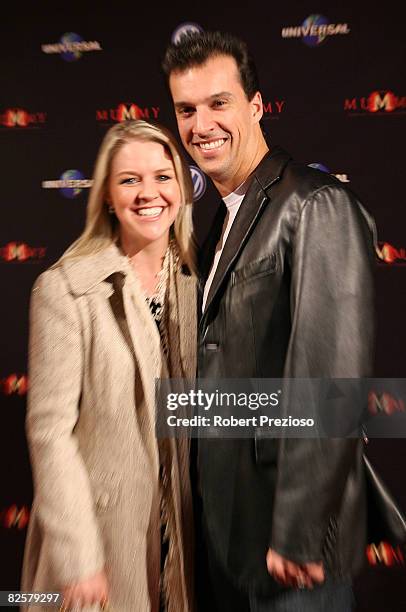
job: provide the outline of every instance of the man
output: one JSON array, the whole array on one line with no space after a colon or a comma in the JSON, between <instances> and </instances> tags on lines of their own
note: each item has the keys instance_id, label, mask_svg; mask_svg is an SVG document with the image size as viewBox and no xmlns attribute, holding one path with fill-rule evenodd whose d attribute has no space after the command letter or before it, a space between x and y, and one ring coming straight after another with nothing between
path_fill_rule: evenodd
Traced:
<instances>
[{"instance_id":1,"label":"man","mask_svg":"<svg viewBox=\"0 0 406 612\"><path fill-rule=\"evenodd\" d=\"M204 32L182 38L180 44L168 46L163 65L173 99L180 136L186 151L212 180L227 206L225 220L220 211L201 255L202 289L202 310L199 327L198 376L204 378L356 378L370 375L373 335L372 312L372 275L373 247L370 229L372 222L351 193L336 178L296 163L280 147L268 147L261 128L262 104L255 68L242 41L223 33ZM205 533L215 601L220 612L320 611L343 612L352 609L349 576L362 565L365 540L365 502L362 469L362 449L358 440L271 440L257 436L253 439L223 440L199 440L198 467Z\"/></svg>"}]
</instances>

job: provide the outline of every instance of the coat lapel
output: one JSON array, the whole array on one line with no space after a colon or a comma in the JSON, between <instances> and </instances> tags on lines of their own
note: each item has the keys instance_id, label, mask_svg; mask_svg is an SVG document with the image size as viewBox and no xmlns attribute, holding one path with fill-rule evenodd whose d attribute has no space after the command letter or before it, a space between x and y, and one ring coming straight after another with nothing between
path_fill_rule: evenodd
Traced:
<instances>
[{"instance_id":1,"label":"coat lapel","mask_svg":"<svg viewBox=\"0 0 406 612\"><path fill-rule=\"evenodd\" d=\"M172 311L176 314L176 325L179 336L179 344L180 370L173 364L171 375L175 377L181 377L191 379L195 377L196 373L196 347L197 339L196 302L196 279L179 268L172 275L169 293L169 346L171 347L174 333ZM176 307L174 302L176 299Z\"/></svg>"},{"instance_id":2,"label":"coat lapel","mask_svg":"<svg viewBox=\"0 0 406 612\"><path fill-rule=\"evenodd\" d=\"M249 188L242 202L232 226L226 242L208 294L205 311L202 316L203 321L212 304L215 297L228 276L229 272L238 258L258 220L270 199L267 191L273 184L279 180L287 163L290 159L288 154L278 147L274 147L272 152L264 157L253 174L253 178Z\"/></svg>"},{"instance_id":3,"label":"coat lapel","mask_svg":"<svg viewBox=\"0 0 406 612\"><path fill-rule=\"evenodd\" d=\"M68 279L73 295L80 296L97 287L111 275L116 272L120 272L126 275L128 271L128 263L126 257L122 255L115 244L110 244L108 247L96 253L87 256L65 259L62 264L62 268Z\"/></svg>"},{"instance_id":4,"label":"coat lapel","mask_svg":"<svg viewBox=\"0 0 406 612\"><path fill-rule=\"evenodd\" d=\"M161 348L159 332L156 324L151 314L143 292L132 270L130 268L123 291L123 298L126 321L143 381L144 387L148 387L148 378L157 373L162 376L161 365ZM135 312L138 316L133 316Z\"/></svg>"},{"instance_id":5,"label":"coat lapel","mask_svg":"<svg viewBox=\"0 0 406 612\"><path fill-rule=\"evenodd\" d=\"M142 378L149 376L153 366L157 367L160 360L160 343L159 334L156 325L151 316L143 294L129 263L127 258L121 253L115 244L111 244L106 249L86 257L67 259L62 265L74 295L79 296L89 292L97 292L104 295L110 302L115 317L126 341L140 367ZM132 313L135 308L139 317L134 317Z\"/></svg>"}]
</instances>

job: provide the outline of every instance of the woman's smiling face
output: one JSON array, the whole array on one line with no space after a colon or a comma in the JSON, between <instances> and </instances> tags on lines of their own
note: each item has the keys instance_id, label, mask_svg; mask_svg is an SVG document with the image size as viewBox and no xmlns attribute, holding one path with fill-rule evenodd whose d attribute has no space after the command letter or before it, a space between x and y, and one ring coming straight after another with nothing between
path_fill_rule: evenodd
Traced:
<instances>
[{"instance_id":1,"label":"woman's smiling face","mask_svg":"<svg viewBox=\"0 0 406 612\"><path fill-rule=\"evenodd\" d=\"M164 244L168 241L169 229L173 223L179 211L181 204L181 192L171 157L163 145L153 141L133 140L122 146L112 160L110 174L108 182L108 201L113 207L120 225L120 236L122 242L131 243L141 248L153 242L160 241Z\"/></svg>"}]
</instances>

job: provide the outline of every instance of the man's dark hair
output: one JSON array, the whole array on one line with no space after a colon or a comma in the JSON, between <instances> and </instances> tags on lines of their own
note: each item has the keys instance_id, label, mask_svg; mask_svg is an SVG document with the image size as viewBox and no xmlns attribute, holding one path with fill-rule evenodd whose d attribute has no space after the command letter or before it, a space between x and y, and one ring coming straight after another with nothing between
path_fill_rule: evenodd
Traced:
<instances>
[{"instance_id":1,"label":"man's dark hair","mask_svg":"<svg viewBox=\"0 0 406 612\"><path fill-rule=\"evenodd\" d=\"M248 51L246 43L231 34L214 31L203 31L183 35L178 44L172 43L167 48L162 65L163 70L168 80L172 72L182 72L191 67L203 65L210 58L223 55L234 57L237 65L241 84L249 101L259 89L259 83L255 64Z\"/></svg>"}]
</instances>

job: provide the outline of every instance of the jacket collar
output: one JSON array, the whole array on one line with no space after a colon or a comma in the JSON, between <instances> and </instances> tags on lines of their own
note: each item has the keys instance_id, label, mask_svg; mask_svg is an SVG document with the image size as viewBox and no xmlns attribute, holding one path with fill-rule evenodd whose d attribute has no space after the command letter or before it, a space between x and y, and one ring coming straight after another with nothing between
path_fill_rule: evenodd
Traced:
<instances>
[{"instance_id":1,"label":"jacket collar","mask_svg":"<svg viewBox=\"0 0 406 612\"><path fill-rule=\"evenodd\" d=\"M290 157L281 147L274 147L264 157L253 173L253 178L249 188L242 202L232 226L226 242L208 294L204 318L216 294L220 288L228 273L240 254L259 217L270 200L268 189L280 179Z\"/></svg>"},{"instance_id":2,"label":"jacket collar","mask_svg":"<svg viewBox=\"0 0 406 612\"><path fill-rule=\"evenodd\" d=\"M72 292L78 296L86 293L104 281L114 273L121 273L126 276L130 270L128 260L120 251L114 243L97 253L87 256L69 259L65 260L62 264L62 268L68 279Z\"/></svg>"},{"instance_id":3,"label":"jacket collar","mask_svg":"<svg viewBox=\"0 0 406 612\"><path fill-rule=\"evenodd\" d=\"M267 152L255 170L253 174L256 180L263 191L265 191L277 181L280 179L287 164L291 158L291 156L279 146L273 146L271 150ZM247 199L250 190L247 191L246 197Z\"/></svg>"}]
</instances>

